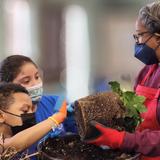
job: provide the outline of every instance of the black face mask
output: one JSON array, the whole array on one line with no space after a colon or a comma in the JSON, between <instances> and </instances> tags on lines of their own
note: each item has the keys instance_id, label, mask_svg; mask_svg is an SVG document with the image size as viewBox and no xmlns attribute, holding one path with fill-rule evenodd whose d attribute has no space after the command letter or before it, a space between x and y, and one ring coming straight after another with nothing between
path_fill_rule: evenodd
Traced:
<instances>
[{"instance_id":1,"label":"black face mask","mask_svg":"<svg viewBox=\"0 0 160 160\"><path fill-rule=\"evenodd\" d=\"M35 113L26 113L19 115L21 116L8 112L3 110L3 112L10 114L14 116L21 117L22 121L22 125L20 126L12 126L8 125L11 127L12 133L13 135L17 134L17 133L22 131L35 125L36 124Z\"/></svg>"}]
</instances>

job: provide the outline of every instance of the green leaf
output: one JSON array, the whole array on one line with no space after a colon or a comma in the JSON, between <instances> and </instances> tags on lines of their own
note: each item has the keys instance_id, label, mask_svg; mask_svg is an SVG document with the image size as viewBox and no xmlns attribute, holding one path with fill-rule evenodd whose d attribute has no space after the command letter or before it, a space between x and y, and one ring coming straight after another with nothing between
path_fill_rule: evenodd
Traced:
<instances>
[{"instance_id":1,"label":"green leaf","mask_svg":"<svg viewBox=\"0 0 160 160\"><path fill-rule=\"evenodd\" d=\"M145 101L145 97L143 96L135 96L134 100L136 104L137 103L144 103Z\"/></svg>"},{"instance_id":2,"label":"green leaf","mask_svg":"<svg viewBox=\"0 0 160 160\"><path fill-rule=\"evenodd\" d=\"M123 103L126 108L127 111L126 116L134 118L137 124L137 125L142 122L143 119L140 117L140 113L144 112L146 111L146 107L144 106L145 98L146 97L136 95L135 92L129 91L122 91L122 90L119 83L116 81L112 81L108 83L112 86L111 87L112 91L116 93L120 96L120 99Z\"/></svg>"},{"instance_id":3,"label":"green leaf","mask_svg":"<svg viewBox=\"0 0 160 160\"><path fill-rule=\"evenodd\" d=\"M110 84L111 86L112 91L120 95L122 94L122 89L121 91L120 84L116 81L113 81L109 82L109 86Z\"/></svg>"}]
</instances>

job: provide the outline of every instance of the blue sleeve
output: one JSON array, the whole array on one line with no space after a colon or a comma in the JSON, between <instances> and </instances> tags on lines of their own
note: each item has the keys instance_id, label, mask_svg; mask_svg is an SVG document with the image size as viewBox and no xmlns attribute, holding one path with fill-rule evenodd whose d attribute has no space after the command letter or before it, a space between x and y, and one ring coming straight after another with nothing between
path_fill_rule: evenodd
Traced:
<instances>
[{"instance_id":1,"label":"blue sleeve","mask_svg":"<svg viewBox=\"0 0 160 160\"><path fill-rule=\"evenodd\" d=\"M55 106L56 107L54 107L57 112L59 111L62 105L65 100L66 99L62 96L58 96Z\"/></svg>"},{"instance_id":2,"label":"blue sleeve","mask_svg":"<svg viewBox=\"0 0 160 160\"><path fill-rule=\"evenodd\" d=\"M59 96L50 95L47 95L43 96L37 106L36 115L36 119L37 123L38 123L46 119L50 116L51 116L55 113L58 112L64 100L64 98Z\"/></svg>"}]
</instances>

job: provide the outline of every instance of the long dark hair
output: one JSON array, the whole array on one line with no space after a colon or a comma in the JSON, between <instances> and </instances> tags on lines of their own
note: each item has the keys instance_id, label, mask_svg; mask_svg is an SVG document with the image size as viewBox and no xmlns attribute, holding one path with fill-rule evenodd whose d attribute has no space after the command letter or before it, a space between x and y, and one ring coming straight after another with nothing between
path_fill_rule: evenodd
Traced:
<instances>
[{"instance_id":1,"label":"long dark hair","mask_svg":"<svg viewBox=\"0 0 160 160\"><path fill-rule=\"evenodd\" d=\"M21 69L22 66L27 63L33 63L31 64L35 65L36 68L38 68L36 64L28 57L21 55L14 55L10 56L5 59L1 62L0 71L0 81L3 82L13 82L13 81L17 76L20 73Z\"/></svg>"}]
</instances>

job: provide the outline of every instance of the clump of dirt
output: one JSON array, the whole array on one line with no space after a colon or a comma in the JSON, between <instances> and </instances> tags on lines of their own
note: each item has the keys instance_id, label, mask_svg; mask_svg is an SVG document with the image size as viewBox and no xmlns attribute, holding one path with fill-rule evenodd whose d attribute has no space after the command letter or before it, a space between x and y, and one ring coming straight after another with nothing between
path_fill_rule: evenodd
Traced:
<instances>
[{"instance_id":1,"label":"clump of dirt","mask_svg":"<svg viewBox=\"0 0 160 160\"><path fill-rule=\"evenodd\" d=\"M111 92L105 93L100 93L83 98L75 102L75 117L77 125L78 125L79 135L73 135L51 139L51 138L47 139L45 143L42 146L41 153L41 160L131 160L135 159L134 154L125 154L118 150L106 149L105 150L100 147L90 144L84 142L80 140L84 139L89 139L91 135L97 136L100 134L95 128L90 125L90 121L94 120L99 122L109 127L114 128L119 130L123 130L132 131L134 128L134 121L132 118L126 117L126 109L123 104L118 95L118 94Z\"/></svg>"},{"instance_id":2,"label":"clump of dirt","mask_svg":"<svg viewBox=\"0 0 160 160\"><path fill-rule=\"evenodd\" d=\"M50 139L52 138L47 139L45 143L43 144L41 156L41 160L124 160L129 159L134 156L132 155L125 154L117 150L114 150L114 151L110 149L106 150L103 149L94 145L88 144L85 143L81 141L79 136L77 135L72 135L68 136L65 136L65 137Z\"/></svg>"},{"instance_id":3,"label":"clump of dirt","mask_svg":"<svg viewBox=\"0 0 160 160\"><path fill-rule=\"evenodd\" d=\"M124 107L122 102L117 94L113 92L103 92L105 93L100 93L93 95L88 96L79 100L75 102L75 118L78 128L79 135L80 135L82 139L85 139L90 137L95 131L93 127L90 124L91 121L94 120L107 126L115 129L122 130L130 131L131 132L134 128L134 120L128 117L124 117L126 116L126 108Z\"/></svg>"}]
</instances>

